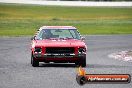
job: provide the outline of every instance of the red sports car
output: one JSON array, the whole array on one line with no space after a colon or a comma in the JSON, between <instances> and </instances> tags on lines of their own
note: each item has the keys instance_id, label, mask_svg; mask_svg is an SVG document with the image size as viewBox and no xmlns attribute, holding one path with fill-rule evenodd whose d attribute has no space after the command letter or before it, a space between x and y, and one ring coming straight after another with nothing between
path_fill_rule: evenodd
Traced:
<instances>
[{"instance_id":1,"label":"red sports car","mask_svg":"<svg viewBox=\"0 0 132 88\"><path fill-rule=\"evenodd\" d=\"M80 36L80 34L75 27L71 26L44 26L40 28L32 39L31 52L31 63L33 67L35 67L39 66L39 62L43 62L48 63L52 62L57 63L75 63L77 65L84 67L86 66L86 53L87 47L85 43L84 42L84 38Z\"/></svg>"}]
</instances>

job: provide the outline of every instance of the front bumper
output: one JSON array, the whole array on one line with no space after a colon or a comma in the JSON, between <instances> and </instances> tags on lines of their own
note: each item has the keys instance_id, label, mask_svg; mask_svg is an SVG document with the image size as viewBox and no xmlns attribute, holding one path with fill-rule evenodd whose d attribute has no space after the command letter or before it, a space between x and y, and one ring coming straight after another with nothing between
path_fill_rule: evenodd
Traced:
<instances>
[{"instance_id":1,"label":"front bumper","mask_svg":"<svg viewBox=\"0 0 132 88\"><path fill-rule=\"evenodd\" d=\"M37 61L38 60L40 62L50 62L63 63L74 63L79 61L80 59L85 58L86 58L86 54L76 54L78 55L74 54L69 54L71 55L67 54L69 55L65 54L45 54L43 55L39 53L37 54L33 54L33 55Z\"/></svg>"},{"instance_id":2,"label":"front bumper","mask_svg":"<svg viewBox=\"0 0 132 88\"><path fill-rule=\"evenodd\" d=\"M41 53L38 53L34 54L34 57L37 58L78 58L86 56L86 54L85 53L79 54L46 54L42 55Z\"/></svg>"}]
</instances>

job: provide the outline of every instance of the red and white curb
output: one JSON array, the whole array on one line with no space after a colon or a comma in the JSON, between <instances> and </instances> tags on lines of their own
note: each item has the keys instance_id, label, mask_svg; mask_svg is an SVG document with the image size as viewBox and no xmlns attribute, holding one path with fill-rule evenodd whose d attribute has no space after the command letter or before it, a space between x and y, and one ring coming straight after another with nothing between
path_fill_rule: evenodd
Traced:
<instances>
[{"instance_id":1,"label":"red and white curb","mask_svg":"<svg viewBox=\"0 0 132 88\"><path fill-rule=\"evenodd\" d=\"M124 51L113 53L108 55L108 57L120 60L132 62L132 50L128 50L130 51Z\"/></svg>"}]
</instances>

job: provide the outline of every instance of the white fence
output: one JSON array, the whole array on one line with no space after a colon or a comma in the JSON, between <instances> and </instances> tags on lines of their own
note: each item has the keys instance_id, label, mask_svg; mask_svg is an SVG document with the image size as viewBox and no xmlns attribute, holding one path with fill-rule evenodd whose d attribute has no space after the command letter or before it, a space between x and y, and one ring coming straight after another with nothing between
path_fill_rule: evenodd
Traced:
<instances>
[{"instance_id":1,"label":"white fence","mask_svg":"<svg viewBox=\"0 0 132 88\"><path fill-rule=\"evenodd\" d=\"M45 5L51 5L66 6L109 6L107 7L111 6L114 7L112 6L126 7L132 7L132 2L97 2L83 1L48 1L34 0L0 0L0 3L13 3L26 4L30 4Z\"/></svg>"}]
</instances>

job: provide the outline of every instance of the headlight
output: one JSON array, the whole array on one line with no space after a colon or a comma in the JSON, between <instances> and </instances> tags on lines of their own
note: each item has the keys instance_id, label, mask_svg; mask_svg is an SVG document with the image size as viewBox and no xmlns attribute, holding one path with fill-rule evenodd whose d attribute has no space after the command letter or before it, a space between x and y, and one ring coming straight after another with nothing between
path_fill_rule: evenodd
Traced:
<instances>
[{"instance_id":1,"label":"headlight","mask_svg":"<svg viewBox=\"0 0 132 88\"><path fill-rule=\"evenodd\" d=\"M43 49L39 47L35 47L34 53L35 52L41 52L42 50Z\"/></svg>"},{"instance_id":2,"label":"headlight","mask_svg":"<svg viewBox=\"0 0 132 88\"><path fill-rule=\"evenodd\" d=\"M81 46L78 50L78 53L85 53L86 52L86 48L82 47Z\"/></svg>"}]
</instances>

